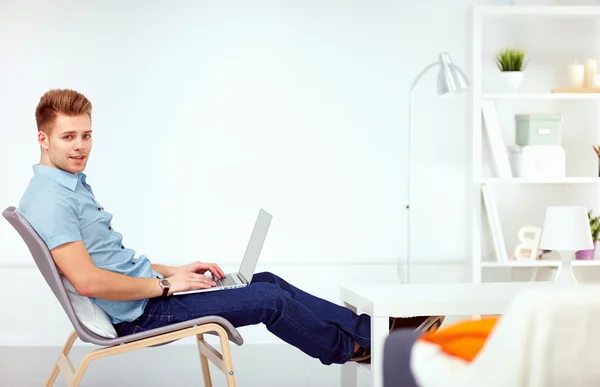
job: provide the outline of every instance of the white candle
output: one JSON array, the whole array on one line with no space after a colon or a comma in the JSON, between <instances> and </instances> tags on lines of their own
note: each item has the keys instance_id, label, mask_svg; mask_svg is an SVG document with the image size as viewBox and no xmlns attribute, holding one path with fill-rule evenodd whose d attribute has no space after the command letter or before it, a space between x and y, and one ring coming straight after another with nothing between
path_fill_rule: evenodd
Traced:
<instances>
[{"instance_id":1,"label":"white candle","mask_svg":"<svg viewBox=\"0 0 600 387\"><path fill-rule=\"evenodd\" d=\"M597 61L594 59L588 59L585 63L584 69L585 87L594 87L595 85L595 77L597 73Z\"/></svg>"},{"instance_id":2,"label":"white candle","mask_svg":"<svg viewBox=\"0 0 600 387\"><path fill-rule=\"evenodd\" d=\"M568 66L568 83L570 87L575 88L581 88L584 86L585 76L585 72L584 65L577 63L577 59L574 62Z\"/></svg>"}]
</instances>

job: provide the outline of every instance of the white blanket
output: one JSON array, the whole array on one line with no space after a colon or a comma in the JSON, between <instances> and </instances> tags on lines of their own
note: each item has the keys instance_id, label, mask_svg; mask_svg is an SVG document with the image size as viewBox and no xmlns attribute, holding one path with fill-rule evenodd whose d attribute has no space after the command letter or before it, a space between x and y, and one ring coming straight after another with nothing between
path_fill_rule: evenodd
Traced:
<instances>
[{"instance_id":1,"label":"white blanket","mask_svg":"<svg viewBox=\"0 0 600 387\"><path fill-rule=\"evenodd\" d=\"M525 291L517 296L495 327L483 348L471 363L442 353L436 345L419 341L412 348L411 369L420 387L463 387L467 386L490 387L600 387L600 285L577 285L569 286L557 285L548 288Z\"/></svg>"}]
</instances>

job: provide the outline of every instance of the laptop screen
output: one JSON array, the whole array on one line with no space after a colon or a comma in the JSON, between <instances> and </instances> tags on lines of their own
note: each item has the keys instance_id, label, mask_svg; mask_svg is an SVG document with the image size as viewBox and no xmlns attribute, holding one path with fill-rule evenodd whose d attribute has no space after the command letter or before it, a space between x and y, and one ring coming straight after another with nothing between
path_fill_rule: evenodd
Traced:
<instances>
[{"instance_id":1,"label":"laptop screen","mask_svg":"<svg viewBox=\"0 0 600 387\"><path fill-rule=\"evenodd\" d=\"M273 216L261 208L259 213L247 247L240 267L239 272L248 283L250 283L261 251Z\"/></svg>"}]
</instances>

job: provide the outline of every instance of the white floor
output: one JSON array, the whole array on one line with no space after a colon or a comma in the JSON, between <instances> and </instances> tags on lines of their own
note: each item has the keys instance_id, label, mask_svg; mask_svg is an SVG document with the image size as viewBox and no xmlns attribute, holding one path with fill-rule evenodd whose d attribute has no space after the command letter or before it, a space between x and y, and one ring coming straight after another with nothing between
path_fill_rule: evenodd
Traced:
<instances>
[{"instance_id":1,"label":"white floor","mask_svg":"<svg viewBox=\"0 0 600 387\"><path fill-rule=\"evenodd\" d=\"M203 386L201 371L197 350L194 345L168 345L163 347L149 348L98 360L91 363L80 387L159 386L195 387ZM241 347L234 346L232 350L238 385L242 387L276 387L339 386L340 365L324 366L318 360L310 358L294 348L284 344L262 345L245 344ZM61 348L56 347L0 347L0 387L42 387ZM75 347L72 351L73 364L77 366L81 358L92 347ZM226 386L224 379L220 371L213 369L213 385L217 387ZM359 387L369 387L367 375L359 370ZM66 386L60 375L54 386Z\"/></svg>"}]
</instances>

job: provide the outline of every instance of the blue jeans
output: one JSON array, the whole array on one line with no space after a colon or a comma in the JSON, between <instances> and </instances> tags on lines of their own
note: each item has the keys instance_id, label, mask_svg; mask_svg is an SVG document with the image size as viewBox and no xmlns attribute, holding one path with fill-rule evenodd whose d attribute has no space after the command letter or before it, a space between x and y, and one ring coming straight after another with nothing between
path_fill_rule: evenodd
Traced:
<instances>
[{"instance_id":1,"label":"blue jeans","mask_svg":"<svg viewBox=\"0 0 600 387\"><path fill-rule=\"evenodd\" d=\"M353 356L355 342L364 347L370 347L370 316L364 314L358 315L349 309L314 296L295 287L274 274L267 272L254 274L250 285L243 288L150 299L144 313L134 321L115 324L118 334L122 336L204 316L217 315L227 319L235 328L262 323L268 330L284 341L294 346L313 358L317 358L324 364L343 364Z\"/></svg>"}]
</instances>

